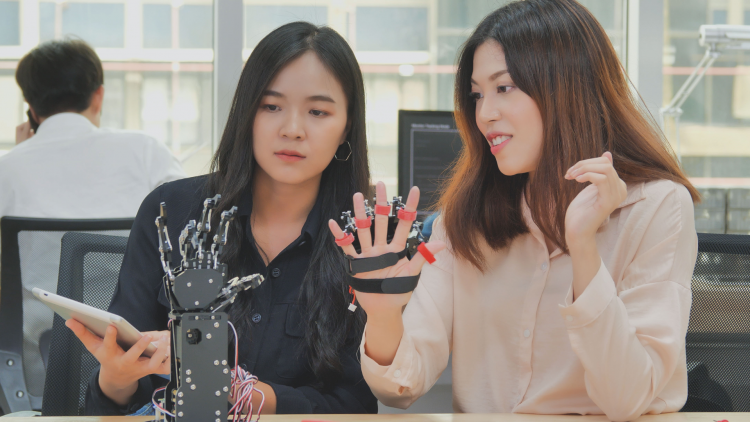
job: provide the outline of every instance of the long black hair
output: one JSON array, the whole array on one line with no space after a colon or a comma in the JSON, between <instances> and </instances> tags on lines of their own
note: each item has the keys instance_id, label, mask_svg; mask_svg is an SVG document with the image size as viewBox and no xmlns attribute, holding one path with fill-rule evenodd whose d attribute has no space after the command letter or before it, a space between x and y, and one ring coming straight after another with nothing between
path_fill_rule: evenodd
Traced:
<instances>
[{"instance_id":1,"label":"long black hair","mask_svg":"<svg viewBox=\"0 0 750 422\"><path fill-rule=\"evenodd\" d=\"M348 291L344 282L345 275L343 257L327 227L327 219L340 217L341 212L352 209L352 195L357 192L369 192L369 171L366 140L364 86L360 69L353 52L345 40L334 30L304 22L293 22L277 28L260 41L248 59L240 78L220 144L212 161L208 187L210 192L220 193L222 197L215 216L237 204L244 191L252 186L253 174L257 164L253 156L253 123L264 92L275 76L288 64L305 53L312 51L340 83L347 99L347 114L348 120L346 138L351 147L351 155L347 161L332 160L322 174L319 195L322 205L319 222L321 229L314 243L310 263L302 284L299 300L306 325L305 339L309 350L309 362L322 390L329 387L340 378L342 371L339 353L350 330L362 330L364 315L360 309L353 316L346 306ZM240 240L244 235L241 224L234 224L223 256L232 277L239 274L248 257L248 251L240 251ZM241 327L249 327L250 298L245 294L230 308L230 317Z\"/></svg>"}]
</instances>

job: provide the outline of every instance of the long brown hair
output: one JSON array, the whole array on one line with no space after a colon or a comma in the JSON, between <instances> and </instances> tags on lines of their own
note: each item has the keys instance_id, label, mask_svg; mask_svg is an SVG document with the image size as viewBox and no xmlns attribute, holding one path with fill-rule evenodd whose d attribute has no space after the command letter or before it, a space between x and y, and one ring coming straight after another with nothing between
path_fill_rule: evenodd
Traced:
<instances>
[{"instance_id":1,"label":"long brown hair","mask_svg":"<svg viewBox=\"0 0 750 422\"><path fill-rule=\"evenodd\" d=\"M606 150L612 153L617 174L627 183L666 179L682 184L688 189L694 201L699 201L699 193L690 183L660 131L631 90L617 56L604 30L589 11L574 0L525 0L511 3L486 16L463 46L459 56L455 87L455 117L464 145L463 152L453 169L438 206L442 209L446 233L454 254L481 269L485 269L485 260L477 240L484 239L490 248L497 250L508 245L511 240L528 231L522 215L521 200L524 190L533 220L545 236L567 253L564 224L567 207L584 186L564 179L566 170L581 160L601 156ZM474 54L479 45L491 40L498 42L504 51L509 73L517 87L532 98L539 109L544 126L541 157L532 180L525 174L507 176L501 173L484 137L475 122L475 103L470 96Z\"/></svg>"}]
</instances>

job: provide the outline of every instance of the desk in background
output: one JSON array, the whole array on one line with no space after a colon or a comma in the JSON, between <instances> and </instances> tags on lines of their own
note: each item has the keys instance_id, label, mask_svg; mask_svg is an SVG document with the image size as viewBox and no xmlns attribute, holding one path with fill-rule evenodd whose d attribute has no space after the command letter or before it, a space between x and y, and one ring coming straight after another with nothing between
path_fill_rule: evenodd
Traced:
<instances>
[{"instance_id":1,"label":"desk in background","mask_svg":"<svg viewBox=\"0 0 750 422\"><path fill-rule=\"evenodd\" d=\"M605 422L609 420L604 416L547 415L504 414L382 414L378 415L262 415L261 422L300 422L304 420L320 422L485 422ZM639 422L711 422L725 420L729 422L750 422L750 413L741 413L671 413L660 415L647 415L635 420ZM24 418L2 418L4 422L146 422L153 419L146 417L47 417L34 419Z\"/></svg>"}]
</instances>

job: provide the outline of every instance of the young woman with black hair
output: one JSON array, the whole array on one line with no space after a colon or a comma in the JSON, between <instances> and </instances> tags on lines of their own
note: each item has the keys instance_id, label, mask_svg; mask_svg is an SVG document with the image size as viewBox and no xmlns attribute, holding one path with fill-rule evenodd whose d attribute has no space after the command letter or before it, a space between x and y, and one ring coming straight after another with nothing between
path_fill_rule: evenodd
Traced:
<instances>
[{"instance_id":1,"label":"young woman with black hair","mask_svg":"<svg viewBox=\"0 0 750 422\"><path fill-rule=\"evenodd\" d=\"M369 174L365 128L363 80L356 58L344 39L331 29L297 21L283 26L266 36L252 52L241 75L228 120L209 175L163 184L144 200L133 226L118 283L109 311L122 316L147 335L125 353L115 342L116 330L111 326L102 340L74 321L67 323L102 366L90 383L86 403L86 414L129 414L149 410L153 391L167 382L157 375L170 373L167 329L169 305L162 286L163 271L159 257L157 232L154 223L161 202L166 202L169 211L168 228L173 246L178 244L178 234L189 220L199 218L205 198L222 194L215 217L235 205L239 214L232 223L222 261L229 265L229 277L261 273L267 279L258 289L242 293L228 311L239 333L239 364L260 380L257 386L265 395L264 413L376 413L378 403L363 380L357 356L364 314L346 309L351 297L344 282L344 260L324 224L350 208L353 193L369 189ZM150 359L138 356L151 341L158 341L158 349ZM261 395L252 398L257 410ZM180 255L175 247L173 262Z\"/></svg>"},{"instance_id":2,"label":"young woman with black hair","mask_svg":"<svg viewBox=\"0 0 750 422\"><path fill-rule=\"evenodd\" d=\"M430 249L438 261L422 269L421 280L413 294L381 295L356 292L368 318L361 350L362 372L376 396L385 404L405 408L431 388L452 356L453 402L456 411L488 413L603 414L615 421L632 420L643 414L679 411L687 399L686 336L691 300L690 282L697 251L692 202L699 198L658 129L644 117L605 31L588 10L573 0L529 0L510 3L485 17L459 54L455 88L455 116L465 147L439 205L443 215L435 222ZM381 234L358 255L350 246L345 253L367 258L401 249L406 236L403 232L388 245ZM358 277L369 278L401 277L418 274L425 260L418 259ZM355 214L362 219L362 207L355 202Z\"/></svg>"}]
</instances>

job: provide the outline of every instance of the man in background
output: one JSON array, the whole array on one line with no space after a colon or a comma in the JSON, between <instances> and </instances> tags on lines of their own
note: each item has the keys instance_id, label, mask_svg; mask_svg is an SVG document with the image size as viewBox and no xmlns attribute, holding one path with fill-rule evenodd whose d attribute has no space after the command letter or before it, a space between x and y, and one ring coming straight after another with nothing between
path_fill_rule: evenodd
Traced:
<instances>
[{"instance_id":1,"label":"man in background","mask_svg":"<svg viewBox=\"0 0 750 422\"><path fill-rule=\"evenodd\" d=\"M16 146L0 159L0 216L11 216L64 219L92 219L134 217L144 197L160 184L185 177L179 162L163 144L148 135L137 132L99 128L104 94L102 63L92 48L80 39L46 42L24 56L17 66L16 79L29 106L30 121L17 126ZM42 396L45 371L39 348L39 338L42 332L51 329L53 313L34 297L31 291L35 286L56 293L61 233L24 233L19 238L23 285L24 369L29 394Z\"/></svg>"}]
</instances>

